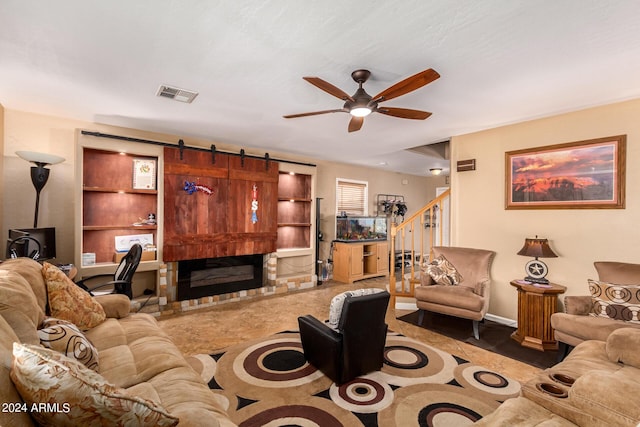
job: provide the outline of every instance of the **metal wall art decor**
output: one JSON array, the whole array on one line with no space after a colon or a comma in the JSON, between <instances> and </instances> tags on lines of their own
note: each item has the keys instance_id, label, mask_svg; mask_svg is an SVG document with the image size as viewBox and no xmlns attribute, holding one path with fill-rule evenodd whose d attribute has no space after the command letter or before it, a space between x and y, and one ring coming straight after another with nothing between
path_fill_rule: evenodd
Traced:
<instances>
[{"instance_id":1,"label":"metal wall art decor","mask_svg":"<svg viewBox=\"0 0 640 427\"><path fill-rule=\"evenodd\" d=\"M255 224L258 222L257 212L258 210L258 204L257 195L258 189L256 184L255 183L252 187L252 193L251 212L252 210L251 219L252 223Z\"/></svg>"},{"instance_id":2,"label":"metal wall art decor","mask_svg":"<svg viewBox=\"0 0 640 427\"><path fill-rule=\"evenodd\" d=\"M570 209L625 208L625 200L626 135L618 135L609 137L505 152L506 168L505 209Z\"/></svg>"},{"instance_id":3,"label":"metal wall art decor","mask_svg":"<svg viewBox=\"0 0 640 427\"><path fill-rule=\"evenodd\" d=\"M197 184L194 182L185 181L184 187L183 189L190 195L191 195L198 191L210 196L213 194L213 190L209 187L205 185Z\"/></svg>"}]
</instances>

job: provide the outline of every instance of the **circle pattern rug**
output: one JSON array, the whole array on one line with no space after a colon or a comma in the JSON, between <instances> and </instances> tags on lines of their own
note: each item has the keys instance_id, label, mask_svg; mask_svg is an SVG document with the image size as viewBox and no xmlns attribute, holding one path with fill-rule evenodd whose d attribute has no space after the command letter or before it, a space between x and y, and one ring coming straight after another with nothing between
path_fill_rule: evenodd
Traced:
<instances>
[{"instance_id":1,"label":"circle pattern rug","mask_svg":"<svg viewBox=\"0 0 640 427\"><path fill-rule=\"evenodd\" d=\"M286 331L272 336L239 344L209 356L198 355L192 364L202 366L201 374L211 388L227 405L227 411L232 421L242 427L257 426L347 426L460 426L469 425L496 409L503 400L520 395L520 384L504 376L410 338L391 332L387 336L382 369L357 378L345 384L338 386L305 360L299 334L294 331Z\"/></svg>"}]
</instances>

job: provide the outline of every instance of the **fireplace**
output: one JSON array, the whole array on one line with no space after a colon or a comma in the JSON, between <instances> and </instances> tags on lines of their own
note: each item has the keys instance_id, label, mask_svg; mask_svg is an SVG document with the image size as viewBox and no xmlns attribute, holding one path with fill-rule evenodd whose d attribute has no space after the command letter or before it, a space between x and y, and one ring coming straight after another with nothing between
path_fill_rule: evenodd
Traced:
<instances>
[{"instance_id":1,"label":"fireplace","mask_svg":"<svg viewBox=\"0 0 640 427\"><path fill-rule=\"evenodd\" d=\"M178 261L177 300L181 301L209 296L227 294L240 291L259 288L263 286L263 254L249 255Z\"/></svg>"}]
</instances>

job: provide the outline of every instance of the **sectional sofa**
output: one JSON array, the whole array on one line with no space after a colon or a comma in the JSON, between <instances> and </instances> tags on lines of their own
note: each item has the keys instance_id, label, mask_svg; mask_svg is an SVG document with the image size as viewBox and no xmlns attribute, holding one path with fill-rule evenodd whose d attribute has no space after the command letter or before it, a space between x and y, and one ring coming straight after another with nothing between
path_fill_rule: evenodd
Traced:
<instances>
[{"instance_id":1,"label":"sectional sofa","mask_svg":"<svg viewBox=\"0 0 640 427\"><path fill-rule=\"evenodd\" d=\"M171 425L190 426L234 426L224 411L228 401L211 390L190 365L167 335L163 333L152 316L140 313L130 313L130 302L125 295L107 295L93 298L87 293L76 294L77 287L55 266L40 264L28 258L21 258L0 263L0 400L3 406L0 412L0 426L61 425ZM65 320L66 316L78 316L76 323ZM55 319L47 316L48 311Z\"/></svg>"}]
</instances>

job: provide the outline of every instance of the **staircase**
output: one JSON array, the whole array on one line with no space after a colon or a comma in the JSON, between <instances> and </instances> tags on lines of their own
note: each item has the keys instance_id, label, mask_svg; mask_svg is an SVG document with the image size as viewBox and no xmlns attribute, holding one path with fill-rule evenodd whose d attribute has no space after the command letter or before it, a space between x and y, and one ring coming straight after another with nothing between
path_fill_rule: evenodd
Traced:
<instances>
[{"instance_id":1,"label":"staircase","mask_svg":"<svg viewBox=\"0 0 640 427\"><path fill-rule=\"evenodd\" d=\"M444 211L445 200L449 198L450 190L448 189L442 193L400 224L392 224L391 229L389 290L391 297L391 307L395 307L396 297L414 297L415 285L420 282L420 266L423 261L423 257L430 257L431 247L443 244L443 229L441 219L450 214Z\"/></svg>"}]
</instances>

